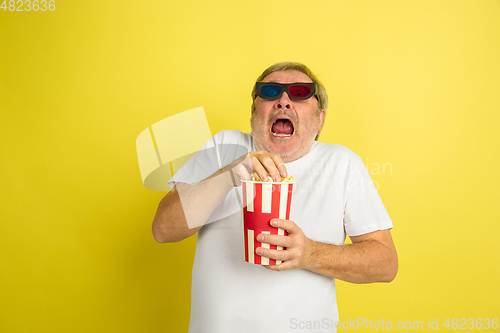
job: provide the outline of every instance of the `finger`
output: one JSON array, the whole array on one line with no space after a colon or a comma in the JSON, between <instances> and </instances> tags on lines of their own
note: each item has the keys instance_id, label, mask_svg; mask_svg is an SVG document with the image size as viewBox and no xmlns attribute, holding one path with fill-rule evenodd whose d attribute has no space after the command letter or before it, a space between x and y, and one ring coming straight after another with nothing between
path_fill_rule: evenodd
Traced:
<instances>
[{"instance_id":1,"label":"finger","mask_svg":"<svg viewBox=\"0 0 500 333\"><path fill-rule=\"evenodd\" d=\"M243 155L236 159L229 165L220 170L225 173L227 172L226 176L229 180L228 179L228 184L232 185L233 187L237 187L241 186L240 179L247 180L251 180L251 174L245 164L248 164L249 158L248 153Z\"/></svg>"},{"instance_id":2,"label":"finger","mask_svg":"<svg viewBox=\"0 0 500 333\"><path fill-rule=\"evenodd\" d=\"M288 236L278 235L264 234L260 234L257 236L257 240L262 243L265 243L278 246L286 247L290 247L291 245L291 241L289 237Z\"/></svg>"},{"instance_id":3,"label":"finger","mask_svg":"<svg viewBox=\"0 0 500 333\"><path fill-rule=\"evenodd\" d=\"M237 164L234 168L230 169L231 174L233 178L233 183L236 187L241 186L240 179L245 180L251 180L251 176L245 166L241 164Z\"/></svg>"},{"instance_id":4,"label":"finger","mask_svg":"<svg viewBox=\"0 0 500 333\"><path fill-rule=\"evenodd\" d=\"M272 158L280 174L280 176L284 178L287 177L287 172L286 167L282 159L279 155L273 153ZM281 182L281 179L280 180Z\"/></svg>"},{"instance_id":5,"label":"finger","mask_svg":"<svg viewBox=\"0 0 500 333\"><path fill-rule=\"evenodd\" d=\"M265 155L260 158L260 161L265 168L267 173L268 173L275 182L280 182L281 180L280 171L279 171L274 159L272 158L273 154L267 154L269 155Z\"/></svg>"},{"instance_id":6,"label":"finger","mask_svg":"<svg viewBox=\"0 0 500 333\"><path fill-rule=\"evenodd\" d=\"M294 268L293 267L293 264L289 261L285 262L283 262L279 264L275 265L261 265L267 269L275 271L283 271Z\"/></svg>"},{"instance_id":7,"label":"finger","mask_svg":"<svg viewBox=\"0 0 500 333\"><path fill-rule=\"evenodd\" d=\"M272 259L285 261L288 260L292 259L292 255L291 251L283 250L276 250L259 247L255 250L258 255Z\"/></svg>"},{"instance_id":8,"label":"finger","mask_svg":"<svg viewBox=\"0 0 500 333\"><path fill-rule=\"evenodd\" d=\"M255 171L253 171L252 163L251 159L250 154L246 154L245 159L240 163L246 168L250 175L251 174Z\"/></svg>"},{"instance_id":9,"label":"finger","mask_svg":"<svg viewBox=\"0 0 500 333\"><path fill-rule=\"evenodd\" d=\"M253 171L264 181L267 181L268 173L257 156L252 156L251 158Z\"/></svg>"},{"instance_id":10,"label":"finger","mask_svg":"<svg viewBox=\"0 0 500 333\"><path fill-rule=\"evenodd\" d=\"M273 227L280 228L286 230L289 234L293 234L299 232L300 228L293 222L289 220L281 219L276 218L271 220L270 223Z\"/></svg>"}]
</instances>

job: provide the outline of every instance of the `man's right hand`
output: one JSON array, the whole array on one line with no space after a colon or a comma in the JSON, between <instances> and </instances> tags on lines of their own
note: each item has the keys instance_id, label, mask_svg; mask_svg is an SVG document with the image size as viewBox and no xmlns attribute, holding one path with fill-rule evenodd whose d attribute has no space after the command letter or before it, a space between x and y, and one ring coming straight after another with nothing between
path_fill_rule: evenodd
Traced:
<instances>
[{"instance_id":1,"label":"man's right hand","mask_svg":"<svg viewBox=\"0 0 500 333\"><path fill-rule=\"evenodd\" d=\"M282 159L279 155L268 152L263 150L253 151L249 153L252 164L253 171L264 181L267 181L268 175L276 182L281 182L281 177L285 178L287 175L287 171L284 163Z\"/></svg>"},{"instance_id":2,"label":"man's right hand","mask_svg":"<svg viewBox=\"0 0 500 333\"><path fill-rule=\"evenodd\" d=\"M251 180L251 173L255 172L263 181L267 181L269 176L276 182L280 182L282 177L287 177L287 171L285 165L280 156L263 150L258 151L251 151L246 155L239 158L229 165L228 168L232 177L231 182L235 187L241 186L240 179L247 180Z\"/></svg>"},{"instance_id":3,"label":"man's right hand","mask_svg":"<svg viewBox=\"0 0 500 333\"><path fill-rule=\"evenodd\" d=\"M206 222L214 210L233 188L241 186L240 179L251 180L251 175L254 171L262 180L267 180L268 175L275 181L280 182L282 177L287 177L287 171L282 159L278 155L261 150L250 152L233 161L232 163L210 177L194 185L179 183L175 186L175 190L168 193L160 203L153 222L153 232L155 239L159 242L174 242L179 241L196 233Z\"/></svg>"}]
</instances>

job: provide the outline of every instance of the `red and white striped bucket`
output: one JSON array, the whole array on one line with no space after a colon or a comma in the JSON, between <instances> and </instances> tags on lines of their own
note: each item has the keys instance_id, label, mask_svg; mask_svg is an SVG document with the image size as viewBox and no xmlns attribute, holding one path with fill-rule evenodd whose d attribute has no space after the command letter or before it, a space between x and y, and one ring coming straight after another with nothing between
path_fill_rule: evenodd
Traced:
<instances>
[{"instance_id":1,"label":"red and white striped bucket","mask_svg":"<svg viewBox=\"0 0 500 333\"><path fill-rule=\"evenodd\" d=\"M293 182L279 183L248 181L242 181L243 209L245 252L245 261L255 264L266 265L273 265L280 264L282 260L276 260L257 255L255 251L257 247L281 250L283 247L260 242L255 238L262 233L281 235L288 235L286 231L280 228L276 228L269 225L272 218L289 219L293 186Z\"/></svg>"}]
</instances>

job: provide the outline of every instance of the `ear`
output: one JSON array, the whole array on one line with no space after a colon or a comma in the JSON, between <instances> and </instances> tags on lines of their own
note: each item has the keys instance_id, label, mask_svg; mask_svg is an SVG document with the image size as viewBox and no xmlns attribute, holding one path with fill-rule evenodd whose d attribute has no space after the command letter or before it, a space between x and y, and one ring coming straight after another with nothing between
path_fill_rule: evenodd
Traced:
<instances>
[{"instance_id":1,"label":"ear","mask_svg":"<svg viewBox=\"0 0 500 333\"><path fill-rule=\"evenodd\" d=\"M326 113L325 109L321 109L321 112L319 116L320 118L320 126L318 131L318 135L320 133L324 124L324 120L325 120Z\"/></svg>"}]
</instances>

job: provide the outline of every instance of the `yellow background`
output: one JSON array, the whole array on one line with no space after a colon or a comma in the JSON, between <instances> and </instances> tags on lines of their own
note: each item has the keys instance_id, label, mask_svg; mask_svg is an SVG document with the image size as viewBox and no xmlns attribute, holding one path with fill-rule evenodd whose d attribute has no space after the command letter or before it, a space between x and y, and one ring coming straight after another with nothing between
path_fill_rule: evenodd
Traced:
<instances>
[{"instance_id":1,"label":"yellow background","mask_svg":"<svg viewBox=\"0 0 500 333\"><path fill-rule=\"evenodd\" d=\"M453 0L257 1L56 1L55 12L13 12L0 10L0 159L0 332L186 332L189 320L191 268L196 237L174 244L156 244L149 229L162 193L149 191L142 186L134 142L139 133L155 122L182 111L203 105L213 134L223 129L250 130L250 93L254 80L264 68L280 60L306 62L326 85L331 102L320 141L346 145L363 158L371 171L372 165L390 163L392 171L371 172L395 226L393 233L400 259L400 272L392 284L356 285L338 282L340 320L363 318L374 321L422 321L427 329L429 319L464 318L500 318L499 188L500 34L500 0Z\"/></svg>"}]
</instances>

